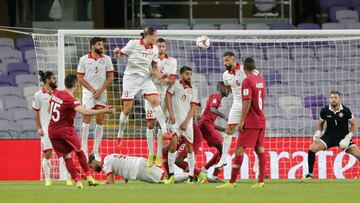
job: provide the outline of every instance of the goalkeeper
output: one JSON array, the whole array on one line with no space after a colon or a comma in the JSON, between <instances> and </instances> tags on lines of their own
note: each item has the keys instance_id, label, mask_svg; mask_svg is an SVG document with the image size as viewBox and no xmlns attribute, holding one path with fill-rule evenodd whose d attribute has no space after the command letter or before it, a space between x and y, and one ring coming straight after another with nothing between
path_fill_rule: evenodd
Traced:
<instances>
[{"instance_id":1,"label":"goalkeeper","mask_svg":"<svg viewBox=\"0 0 360 203\"><path fill-rule=\"evenodd\" d=\"M360 161L360 150L351 140L353 136L357 130L357 120L351 113L350 109L340 103L340 92L333 90L330 94L330 104L321 109L320 116L319 120L317 124L317 130L313 138L313 142L310 146L308 153L308 166L309 170L307 175L303 179L313 179L313 171L315 159L315 153L319 151L331 148L337 146L343 149L347 153L352 155ZM325 132L321 137L321 133L325 122L327 126ZM351 127L349 132L349 122Z\"/></svg>"}]
</instances>

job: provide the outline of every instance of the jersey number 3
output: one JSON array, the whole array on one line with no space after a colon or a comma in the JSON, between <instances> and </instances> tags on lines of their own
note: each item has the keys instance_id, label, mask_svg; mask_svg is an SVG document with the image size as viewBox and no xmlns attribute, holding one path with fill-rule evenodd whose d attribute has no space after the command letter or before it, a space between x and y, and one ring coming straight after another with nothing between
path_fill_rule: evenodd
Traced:
<instances>
[{"instance_id":1,"label":"jersey number 3","mask_svg":"<svg viewBox=\"0 0 360 203\"><path fill-rule=\"evenodd\" d=\"M51 102L50 113L51 111L51 117L54 122L58 122L60 118L60 111L58 109L60 106L61 105L55 102Z\"/></svg>"}]
</instances>

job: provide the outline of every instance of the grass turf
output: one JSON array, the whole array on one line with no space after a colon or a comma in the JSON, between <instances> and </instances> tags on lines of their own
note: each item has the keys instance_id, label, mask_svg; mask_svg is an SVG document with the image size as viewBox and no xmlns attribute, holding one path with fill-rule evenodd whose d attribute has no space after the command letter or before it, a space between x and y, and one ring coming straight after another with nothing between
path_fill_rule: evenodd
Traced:
<instances>
[{"instance_id":1,"label":"grass turf","mask_svg":"<svg viewBox=\"0 0 360 203\"><path fill-rule=\"evenodd\" d=\"M299 180L271 180L266 182L265 188L257 189L249 188L255 181L239 181L236 189L216 189L215 186L220 184L201 184L190 185L185 183L172 185L166 185L150 184L137 181L131 181L127 184L119 181L114 185L102 185L95 187L90 187L86 186L83 190L76 189L75 186L66 186L64 182L53 182L52 187L44 187L42 181L4 181L0 182L0 203L15 203L19 202L26 203L30 202L63 203L70 202L75 203L104 202L131 203L159 203L163 202L172 203L178 202L183 203L193 203L204 202L209 203L244 202L255 203L259 202L263 203L267 202L282 203L303 203L318 202L335 203L358 202L360 195L360 182L357 180L308 180L304 183Z\"/></svg>"}]
</instances>

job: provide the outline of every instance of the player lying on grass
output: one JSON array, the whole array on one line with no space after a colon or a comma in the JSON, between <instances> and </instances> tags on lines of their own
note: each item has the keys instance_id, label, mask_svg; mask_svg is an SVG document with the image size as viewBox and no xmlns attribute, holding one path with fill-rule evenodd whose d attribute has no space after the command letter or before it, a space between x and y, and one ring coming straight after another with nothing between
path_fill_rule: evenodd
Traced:
<instances>
[{"instance_id":1,"label":"player lying on grass","mask_svg":"<svg viewBox=\"0 0 360 203\"><path fill-rule=\"evenodd\" d=\"M107 178L105 184L114 184L115 176L119 176L123 178L127 183L127 180L139 180L144 182L153 183L162 183L165 172L164 170L154 165L150 167L147 166L147 159L140 157L136 157L128 156L120 154L112 154L108 155L104 158L103 163L99 161L95 160L94 154L90 154L88 164L94 171L99 172L103 171L106 175ZM176 178L175 182L179 183L187 180L188 176L186 175L180 175Z\"/></svg>"},{"instance_id":2,"label":"player lying on grass","mask_svg":"<svg viewBox=\"0 0 360 203\"><path fill-rule=\"evenodd\" d=\"M82 189L83 185L80 180L79 172L74 164L72 157L74 151L78 159L81 167L84 171L89 185L92 186L98 185L98 182L91 176L91 172L84 151L82 150L80 141L75 129L74 123L76 112L78 112L84 115L97 115L103 113L114 113L116 109L108 107L98 110L86 109L80 105L78 101L74 98L73 93L77 85L77 78L75 74L70 74L65 77L65 90L61 91L55 91L50 100L50 106L49 110L51 118L48 129L49 133L49 137L54 150L58 157L63 157L65 162L66 167L77 187L77 188Z\"/></svg>"},{"instance_id":3,"label":"player lying on grass","mask_svg":"<svg viewBox=\"0 0 360 203\"><path fill-rule=\"evenodd\" d=\"M343 149L347 153L352 155L360 161L360 150L351 140L354 134L356 133L358 125L357 124L357 120L352 114L349 108L341 104L340 95L338 91L333 90L330 94L330 104L321 109L320 118L317 124L317 131L313 138L313 142L310 146L308 153L308 166L309 170L308 174L303 179L313 179L313 171L315 160L315 153L322 150L329 149L333 147L337 146ZM321 137L321 133L323 130L325 121L327 126L323 135ZM350 132L349 129L349 123L350 125Z\"/></svg>"}]
</instances>

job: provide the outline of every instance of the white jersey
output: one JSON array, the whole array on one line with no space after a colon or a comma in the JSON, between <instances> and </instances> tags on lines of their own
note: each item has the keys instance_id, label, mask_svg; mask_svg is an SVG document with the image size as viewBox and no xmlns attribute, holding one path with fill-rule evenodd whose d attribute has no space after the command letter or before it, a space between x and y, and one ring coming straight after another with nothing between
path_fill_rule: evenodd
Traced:
<instances>
[{"instance_id":1,"label":"white jersey","mask_svg":"<svg viewBox=\"0 0 360 203\"><path fill-rule=\"evenodd\" d=\"M77 74L79 74L84 75L84 79L94 88L96 89L100 89L103 85L106 79L106 77L107 73L115 71L110 57L107 55L102 54L98 59L94 58L91 53L88 53L80 58L79 63L77 69ZM83 94L92 95L92 91L91 93L87 88L82 88L83 90Z\"/></svg>"},{"instance_id":2,"label":"white jersey","mask_svg":"<svg viewBox=\"0 0 360 203\"><path fill-rule=\"evenodd\" d=\"M198 92L197 88L186 84L180 80L176 80L174 84L169 88L168 92L172 95L171 99L172 107L176 119L176 123L177 125L181 125L184 120L186 119L187 115L191 108L191 104L199 104L198 93ZM192 126L192 119L190 124L189 122L189 126L191 124Z\"/></svg>"},{"instance_id":3,"label":"white jersey","mask_svg":"<svg viewBox=\"0 0 360 203\"><path fill-rule=\"evenodd\" d=\"M35 93L33 99L32 104L32 108L37 111L39 111L40 120L43 131L46 134L48 134L48 127L50 120L50 114L48 113L49 103L51 96L51 94L47 93L44 88Z\"/></svg>"},{"instance_id":4,"label":"white jersey","mask_svg":"<svg viewBox=\"0 0 360 203\"><path fill-rule=\"evenodd\" d=\"M164 58L159 58L158 61L158 66L160 73L165 74L171 76L177 76L177 61L176 59L171 57L166 54ZM154 83L159 93L160 94L165 95L166 92L169 87L169 85L163 83L158 80L154 80Z\"/></svg>"},{"instance_id":5,"label":"white jersey","mask_svg":"<svg viewBox=\"0 0 360 203\"><path fill-rule=\"evenodd\" d=\"M233 104L242 104L242 93L241 86L242 88L242 83L246 77L245 73L242 66L238 64L237 64L234 72L230 71L225 71L223 74L223 79L224 83L226 86L230 86L232 91L233 97Z\"/></svg>"},{"instance_id":6,"label":"white jersey","mask_svg":"<svg viewBox=\"0 0 360 203\"><path fill-rule=\"evenodd\" d=\"M147 47L145 45L142 38L141 40L130 40L126 45L126 46L121 49L121 53L128 56L128 60L126 69L124 73L126 75L131 75L135 74L140 76L149 77L151 74L152 66L150 66L154 63L157 64L158 62L158 47L156 46L151 45Z\"/></svg>"},{"instance_id":7,"label":"white jersey","mask_svg":"<svg viewBox=\"0 0 360 203\"><path fill-rule=\"evenodd\" d=\"M134 180L138 178L141 160L145 158L139 157L133 157L120 154L110 154L105 157L104 160L102 169L103 171L106 175L111 174L111 173L115 175L120 176L126 179L132 179Z\"/></svg>"}]
</instances>

